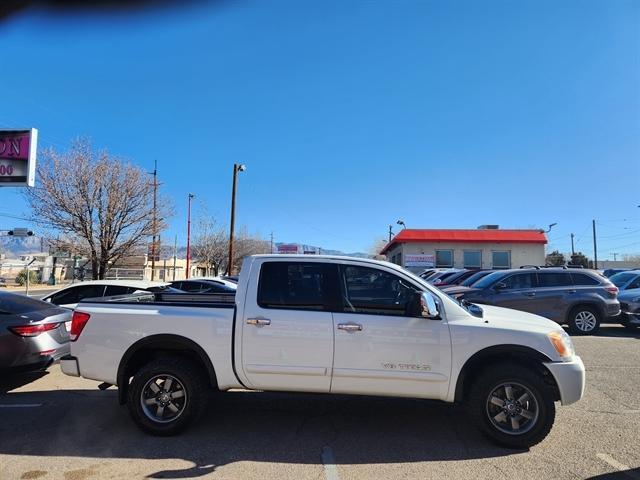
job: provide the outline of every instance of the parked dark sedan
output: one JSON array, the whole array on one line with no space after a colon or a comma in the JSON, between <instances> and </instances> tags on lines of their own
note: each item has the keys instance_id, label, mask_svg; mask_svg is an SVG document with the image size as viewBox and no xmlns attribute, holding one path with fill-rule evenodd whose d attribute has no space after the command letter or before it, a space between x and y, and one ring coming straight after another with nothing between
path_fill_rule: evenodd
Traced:
<instances>
[{"instance_id":1,"label":"parked dark sedan","mask_svg":"<svg viewBox=\"0 0 640 480\"><path fill-rule=\"evenodd\" d=\"M6 292L0 292L0 371L5 372L35 371L45 369L61 357L70 353L69 342L69 335L65 323L71 321L71 311L40 300L33 299L23 295Z\"/></svg>"}]
</instances>

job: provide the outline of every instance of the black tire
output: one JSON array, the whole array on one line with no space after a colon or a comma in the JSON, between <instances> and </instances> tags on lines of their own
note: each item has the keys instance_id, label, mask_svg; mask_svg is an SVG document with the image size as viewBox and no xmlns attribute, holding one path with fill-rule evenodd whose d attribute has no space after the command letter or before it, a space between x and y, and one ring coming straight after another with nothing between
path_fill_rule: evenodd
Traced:
<instances>
[{"instance_id":1,"label":"black tire","mask_svg":"<svg viewBox=\"0 0 640 480\"><path fill-rule=\"evenodd\" d=\"M471 419L489 439L501 446L520 449L531 447L544 439L550 431L555 419L554 391L546 384L540 374L530 369L515 365L500 366L494 365L482 371L471 386L468 399L468 410ZM502 396L497 392L502 392L507 399L505 384L511 387L511 396L513 400L508 401L515 406L512 411L507 405L498 406L491 400ZM511 417L516 421L519 429L514 429ZM523 412L532 417L527 418L520 414ZM523 393L527 393L527 397L520 402L523 397ZM504 413L500 421L496 418Z\"/></svg>"},{"instance_id":2,"label":"black tire","mask_svg":"<svg viewBox=\"0 0 640 480\"><path fill-rule=\"evenodd\" d=\"M134 376L128 390L127 405L132 418L141 429L150 434L160 436L170 436L181 432L199 417L204 410L207 398L207 383L204 374L195 364L188 360L177 357L165 357L153 361L143 366ZM144 405L145 400L153 401L154 389L158 389L155 402L148 406ZM171 379L168 394L164 388L170 377ZM162 407L162 412L158 417L159 407ZM169 397L160 397L166 392ZM173 413L172 408L177 409L178 413ZM164 404L161 400L168 400ZM156 385L153 389L151 383Z\"/></svg>"},{"instance_id":3,"label":"black tire","mask_svg":"<svg viewBox=\"0 0 640 480\"><path fill-rule=\"evenodd\" d=\"M599 331L601 320L601 314L597 309L591 306L583 305L585 306L576 306L569 312L568 323L570 332L575 335L591 335L595 334Z\"/></svg>"}]
</instances>

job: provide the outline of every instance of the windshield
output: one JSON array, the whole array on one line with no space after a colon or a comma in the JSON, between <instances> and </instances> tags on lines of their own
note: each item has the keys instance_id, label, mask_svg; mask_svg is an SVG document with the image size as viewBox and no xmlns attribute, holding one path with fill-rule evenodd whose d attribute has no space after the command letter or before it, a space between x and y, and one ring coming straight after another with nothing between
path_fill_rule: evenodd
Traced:
<instances>
[{"instance_id":1,"label":"windshield","mask_svg":"<svg viewBox=\"0 0 640 480\"><path fill-rule=\"evenodd\" d=\"M463 286L467 287L471 286L482 278L492 273L493 272L487 271L482 271L474 274L469 277L463 281L460 285Z\"/></svg>"},{"instance_id":2,"label":"windshield","mask_svg":"<svg viewBox=\"0 0 640 480\"><path fill-rule=\"evenodd\" d=\"M623 286L631 280L638 276L638 273L630 273L622 272L611 276L609 279L615 286L619 287Z\"/></svg>"},{"instance_id":3,"label":"windshield","mask_svg":"<svg viewBox=\"0 0 640 480\"><path fill-rule=\"evenodd\" d=\"M499 272L494 272L487 275L483 278L476 282L472 287L477 288L483 289L488 287L496 281L504 276L504 272L498 271Z\"/></svg>"}]
</instances>

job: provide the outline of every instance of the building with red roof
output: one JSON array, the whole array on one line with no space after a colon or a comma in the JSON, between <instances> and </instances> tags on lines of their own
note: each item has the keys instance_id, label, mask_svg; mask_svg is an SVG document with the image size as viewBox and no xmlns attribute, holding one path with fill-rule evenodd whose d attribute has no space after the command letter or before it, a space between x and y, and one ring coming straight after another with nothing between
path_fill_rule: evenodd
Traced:
<instances>
[{"instance_id":1,"label":"building with red roof","mask_svg":"<svg viewBox=\"0 0 640 480\"><path fill-rule=\"evenodd\" d=\"M544 230L531 230L499 229L497 225L485 225L475 229L403 229L379 252L386 256L388 260L415 271L431 267L446 268L517 268L524 265L544 265L547 240Z\"/></svg>"}]
</instances>

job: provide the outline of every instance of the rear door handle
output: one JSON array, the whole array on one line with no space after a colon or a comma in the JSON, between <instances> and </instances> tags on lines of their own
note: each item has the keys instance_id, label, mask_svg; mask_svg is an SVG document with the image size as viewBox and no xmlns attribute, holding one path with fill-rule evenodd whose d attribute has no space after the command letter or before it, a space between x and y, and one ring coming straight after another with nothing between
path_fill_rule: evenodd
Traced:
<instances>
[{"instance_id":1,"label":"rear door handle","mask_svg":"<svg viewBox=\"0 0 640 480\"><path fill-rule=\"evenodd\" d=\"M531 297L535 297L536 293L535 295L535 292L529 292L525 294L526 296Z\"/></svg>"},{"instance_id":2,"label":"rear door handle","mask_svg":"<svg viewBox=\"0 0 640 480\"><path fill-rule=\"evenodd\" d=\"M572 294L576 293L576 290L568 290L567 293Z\"/></svg>"},{"instance_id":3,"label":"rear door handle","mask_svg":"<svg viewBox=\"0 0 640 480\"><path fill-rule=\"evenodd\" d=\"M345 324L338 324L337 328L340 330L343 330L350 333L358 331L362 331L363 328L362 325L354 323L347 323Z\"/></svg>"},{"instance_id":4,"label":"rear door handle","mask_svg":"<svg viewBox=\"0 0 640 480\"><path fill-rule=\"evenodd\" d=\"M272 324L270 319L262 318L250 318L248 319L247 319L246 323L250 325L263 326Z\"/></svg>"}]
</instances>

